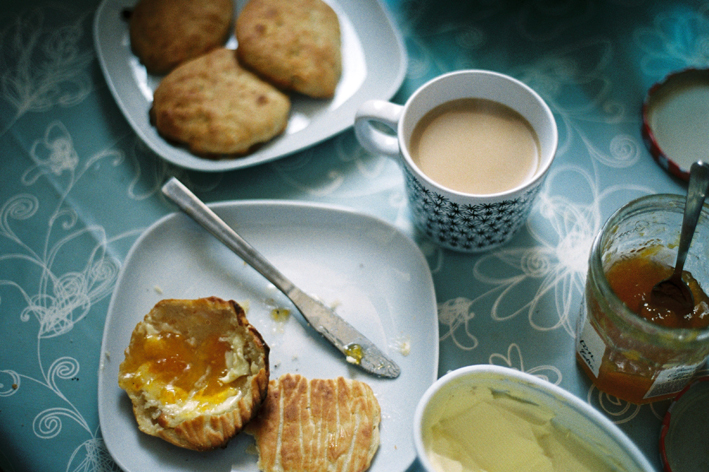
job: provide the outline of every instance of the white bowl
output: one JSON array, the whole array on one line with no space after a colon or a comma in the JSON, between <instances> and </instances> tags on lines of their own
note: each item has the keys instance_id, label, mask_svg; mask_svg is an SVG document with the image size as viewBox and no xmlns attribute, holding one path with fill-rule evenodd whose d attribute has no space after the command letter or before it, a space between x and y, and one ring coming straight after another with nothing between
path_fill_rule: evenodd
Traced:
<instances>
[{"instance_id":1,"label":"white bowl","mask_svg":"<svg viewBox=\"0 0 709 472\"><path fill-rule=\"evenodd\" d=\"M446 374L429 387L419 402L414 417L414 443L420 463L427 472L435 472L425 450L423 439L424 426L435 407L451 400L454 395L459 395L472 386L487 387L496 392L503 392L513 397L523 399L552 411L556 416L551 422L556 426L574 433L588 448L626 472L650 472L655 470L636 446L620 429L593 407L558 386L526 373L503 367L487 365L475 365L461 368Z\"/></svg>"}]
</instances>

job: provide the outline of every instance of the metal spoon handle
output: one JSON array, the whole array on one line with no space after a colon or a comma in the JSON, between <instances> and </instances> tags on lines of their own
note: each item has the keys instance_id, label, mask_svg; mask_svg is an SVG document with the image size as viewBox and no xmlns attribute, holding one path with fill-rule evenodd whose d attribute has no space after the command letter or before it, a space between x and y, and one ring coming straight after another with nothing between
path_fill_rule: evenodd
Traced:
<instances>
[{"instance_id":1,"label":"metal spoon handle","mask_svg":"<svg viewBox=\"0 0 709 472\"><path fill-rule=\"evenodd\" d=\"M219 240L284 293L288 295L295 287L292 282L288 279L253 247L222 220L206 205L200 200L183 184L175 178L171 178L162 188L163 193L192 218Z\"/></svg>"},{"instance_id":2,"label":"metal spoon handle","mask_svg":"<svg viewBox=\"0 0 709 472\"><path fill-rule=\"evenodd\" d=\"M697 161L691 166L690 173L690 179L687 193L687 197L680 237L677 259L673 276L681 276L688 252L703 206L709 186L709 165L705 164L701 161Z\"/></svg>"}]
</instances>

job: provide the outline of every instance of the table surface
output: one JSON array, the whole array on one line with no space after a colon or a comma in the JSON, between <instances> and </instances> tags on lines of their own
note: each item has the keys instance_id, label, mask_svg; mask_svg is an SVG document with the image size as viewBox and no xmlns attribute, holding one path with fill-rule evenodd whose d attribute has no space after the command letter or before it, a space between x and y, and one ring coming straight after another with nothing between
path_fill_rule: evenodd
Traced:
<instances>
[{"instance_id":1,"label":"table surface","mask_svg":"<svg viewBox=\"0 0 709 472\"><path fill-rule=\"evenodd\" d=\"M709 4L694 1L596 0L521 1L389 0L384 2L401 33L408 57L406 77L392 101L402 104L423 82L448 71L470 68L490 69L514 76L536 89L551 107L561 133L557 158L526 226L508 245L477 256L442 250L417 233L411 222L401 170L395 161L365 152L350 128L317 145L270 163L230 172L207 173L185 170L167 163L145 147L116 106L99 66L92 39L93 18L99 1L48 2L31 0L5 5L0 14L0 146L3 173L0 195L0 468L6 472L32 470L111 470L116 468L104 446L98 420L97 387L101 341L108 306L122 262L142 231L175 208L159 193L162 182L176 175L207 202L261 199L325 203L348 207L390 222L417 243L429 265L435 285L440 335L439 375L470 364L497 364L528 372L567 389L600 410L632 438L659 471L658 434L668 401L639 407L602 394L594 388L574 362L574 334L591 241L607 217L624 203L648 193L685 193L685 184L669 175L653 161L642 140L640 108L648 88L670 72L688 67L707 67L709 56Z\"/></svg>"}]
</instances>

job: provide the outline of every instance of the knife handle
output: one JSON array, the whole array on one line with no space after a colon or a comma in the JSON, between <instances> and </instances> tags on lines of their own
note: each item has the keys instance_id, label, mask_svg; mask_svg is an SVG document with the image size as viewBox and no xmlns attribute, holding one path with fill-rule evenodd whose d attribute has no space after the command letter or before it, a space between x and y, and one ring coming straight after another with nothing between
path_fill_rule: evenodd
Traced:
<instances>
[{"instance_id":1,"label":"knife handle","mask_svg":"<svg viewBox=\"0 0 709 472\"><path fill-rule=\"evenodd\" d=\"M295 288L294 284L253 247L229 226L215 213L176 178L172 177L162 187L163 194L167 197L198 223L219 240L284 293L288 296Z\"/></svg>"}]
</instances>

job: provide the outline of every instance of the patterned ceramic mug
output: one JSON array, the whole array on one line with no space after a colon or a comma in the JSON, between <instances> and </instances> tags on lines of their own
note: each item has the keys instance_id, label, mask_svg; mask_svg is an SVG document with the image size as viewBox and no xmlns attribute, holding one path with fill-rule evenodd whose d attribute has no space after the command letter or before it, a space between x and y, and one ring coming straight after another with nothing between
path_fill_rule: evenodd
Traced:
<instances>
[{"instance_id":1,"label":"patterned ceramic mug","mask_svg":"<svg viewBox=\"0 0 709 472\"><path fill-rule=\"evenodd\" d=\"M405 176L407 196L416 226L429 237L444 247L463 252L482 252L508 242L524 223L556 153L558 138L557 127L551 110L536 92L518 80L495 72L479 70L463 70L442 75L428 82L415 91L403 106L380 100L366 101L358 110L355 121L355 130L358 140L369 152L399 157ZM520 184L500 192L488 194L463 193L440 185L421 171L410 155L410 140L416 124L430 111L440 105L462 98L481 98L504 104L524 117L537 135L539 147L539 161L535 172ZM395 136L382 130L376 123L381 123L396 132Z\"/></svg>"}]
</instances>

